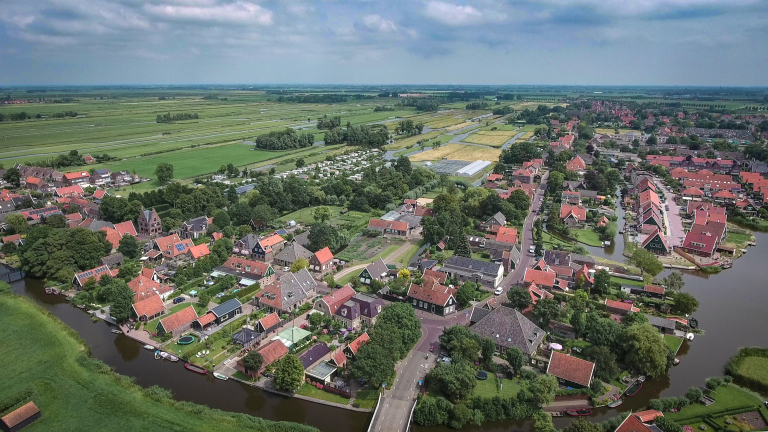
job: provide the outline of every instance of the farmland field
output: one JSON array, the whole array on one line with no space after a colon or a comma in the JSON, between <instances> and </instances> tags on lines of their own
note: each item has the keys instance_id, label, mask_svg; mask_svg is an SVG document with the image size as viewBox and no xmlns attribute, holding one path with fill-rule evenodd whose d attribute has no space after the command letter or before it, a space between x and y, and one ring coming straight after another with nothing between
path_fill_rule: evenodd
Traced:
<instances>
[{"instance_id":1,"label":"farmland field","mask_svg":"<svg viewBox=\"0 0 768 432\"><path fill-rule=\"evenodd\" d=\"M419 153L408 157L414 162L439 160L445 158L455 160L473 161L478 160L497 161L502 150L487 147L463 145L458 143L451 144L447 144L438 148Z\"/></svg>"},{"instance_id":2,"label":"farmland field","mask_svg":"<svg viewBox=\"0 0 768 432\"><path fill-rule=\"evenodd\" d=\"M415 144L419 141L424 140L428 140L436 137L440 135L440 131L432 131L427 133L416 135L409 137L400 139L396 139L393 144L389 144L383 147L388 150L397 150L410 147Z\"/></svg>"},{"instance_id":3,"label":"farmland field","mask_svg":"<svg viewBox=\"0 0 768 432\"><path fill-rule=\"evenodd\" d=\"M500 147L510 139L516 135L516 132L506 131L500 131L480 131L473 133L463 140L464 142L481 144L496 147Z\"/></svg>"},{"instance_id":4,"label":"farmland field","mask_svg":"<svg viewBox=\"0 0 768 432\"><path fill-rule=\"evenodd\" d=\"M478 124L476 122L466 121L468 122L464 122L448 127L447 130L453 131L461 129L470 126Z\"/></svg>"}]
</instances>

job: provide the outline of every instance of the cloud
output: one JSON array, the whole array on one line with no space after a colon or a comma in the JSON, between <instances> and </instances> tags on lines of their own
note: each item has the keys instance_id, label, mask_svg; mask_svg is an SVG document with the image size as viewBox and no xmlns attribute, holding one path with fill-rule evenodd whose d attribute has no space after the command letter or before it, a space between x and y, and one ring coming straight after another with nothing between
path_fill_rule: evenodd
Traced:
<instances>
[{"instance_id":1,"label":"cloud","mask_svg":"<svg viewBox=\"0 0 768 432\"><path fill-rule=\"evenodd\" d=\"M253 3L242 1L237 1L233 3L221 4L202 4L196 1L193 6L187 5L160 5L148 4L143 8L149 13L156 16L174 20L227 23L270 25L273 21L273 12Z\"/></svg>"},{"instance_id":2,"label":"cloud","mask_svg":"<svg viewBox=\"0 0 768 432\"><path fill-rule=\"evenodd\" d=\"M428 2L424 11L426 16L444 24L454 26L472 25L481 23L483 20L483 14L472 6L466 5L457 5L441 1L434 0Z\"/></svg>"},{"instance_id":3,"label":"cloud","mask_svg":"<svg viewBox=\"0 0 768 432\"><path fill-rule=\"evenodd\" d=\"M379 32L384 33L394 33L398 32L398 27L393 21L386 20L379 15L372 14L370 15L366 15L362 17L362 22L368 29Z\"/></svg>"}]
</instances>

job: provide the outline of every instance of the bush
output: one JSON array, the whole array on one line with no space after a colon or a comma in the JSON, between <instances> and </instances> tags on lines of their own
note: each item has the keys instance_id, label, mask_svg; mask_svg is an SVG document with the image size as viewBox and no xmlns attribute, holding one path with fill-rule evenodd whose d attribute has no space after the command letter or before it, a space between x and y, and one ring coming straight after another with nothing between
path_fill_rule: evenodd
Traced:
<instances>
[{"instance_id":1,"label":"bush","mask_svg":"<svg viewBox=\"0 0 768 432\"><path fill-rule=\"evenodd\" d=\"M705 385L708 389L713 390L714 390L723 385L723 379L719 377L711 377L713 378L708 378L705 383Z\"/></svg>"}]
</instances>

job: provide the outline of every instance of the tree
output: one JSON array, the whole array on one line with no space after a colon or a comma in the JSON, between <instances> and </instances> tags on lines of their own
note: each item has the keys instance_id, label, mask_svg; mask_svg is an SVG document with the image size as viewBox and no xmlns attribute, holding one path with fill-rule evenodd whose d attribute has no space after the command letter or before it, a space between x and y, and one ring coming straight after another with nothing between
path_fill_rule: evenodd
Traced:
<instances>
[{"instance_id":1,"label":"tree","mask_svg":"<svg viewBox=\"0 0 768 432\"><path fill-rule=\"evenodd\" d=\"M319 222L324 223L332 218L331 208L325 206L321 206L313 209L312 214L314 219Z\"/></svg>"},{"instance_id":2,"label":"tree","mask_svg":"<svg viewBox=\"0 0 768 432\"><path fill-rule=\"evenodd\" d=\"M488 338L484 338L481 343L481 352L483 360L487 364L492 363L492 359L494 354L495 354L496 348L495 344L492 339Z\"/></svg>"},{"instance_id":3,"label":"tree","mask_svg":"<svg viewBox=\"0 0 768 432\"><path fill-rule=\"evenodd\" d=\"M328 246L332 252L337 251L346 245L348 240L345 233L335 227L325 223L317 223L313 225L308 238L309 242L308 249L312 251L316 251Z\"/></svg>"},{"instance_id":4,"label":"tree","mask_svg":"<svg viewBox=\"0 0 768 432\"><path fill-rule=\"evenodd\" d=\"M67 228L67 220L65 216L61 214L55 214L45 218L45 224L54 228Z\"/></svg>"},{"instance_id":5,"label":"tree","mask_svg":"<svg viewBox=\"0 0 768 432\"><path fill-rule=\"evenodd\" d=\"M534 432L557 432L552 420L552 416L548 413L543 411L538 411L532 416L533 422L533 428Z\"/></svg>"},{"instance_id":6,"label":"tree","mask_svg":"<svg viewBox=\"0 0 768 432\"><path fill-rule=\"evenodd\" d=\"M456 402L462 400L471 395L477 382L475 369L472 365L466 362L453 362L449 364L444 363L440 364L429 372L426 377L427 381L445 394L449 400Z\"/></svg>"},{"instance_id":7,"label":"tree","mask_svg":"<svg viewBox=\"0 0 768 432\"><path fill-rule=\"evenodd\" d=\"M552 298L546 298L546 297L538 300L533 310L534 316L537 317L542 328L547 328L550 322L559 316L560 310L559 302Z\"/></svg>"},{"instance_id":8,"label":"tree","mask_svg":"<svg viewBox=\"0 0 768 432\"><path fill-rule=\"evenodd\" d=\"M557 379L552 375L547 374L543 375L539 375L530 383L529 388L533 401L535 401L537 405L541 406L552 403L554 400L555 393L559 387Z\"/></svg>"},{"instance_id":9,"label":"tree","mask_svg":"<svg viewBox=\"0 0 768 432\"><path fill-rule=\"evenodd\" d=\"M394 369L395 365L395 361L391 352L383 345L372 341L360 347L355 360L351 365L351 369L352 373L355 377L368 379L372 384L377 387L385 383L392 384L395 373Z\"/></svg>"},{"instance_id":10,"label":"tree","mask_svg":"<svg viewBox=\"0 0 768 432\"><path fill-rule=\"evenodd\" d=\"M582 311L574 311L571 315L569 322L573 328L575 332L577 337L581 337L584 333L586 329L587 325L587 314Z\"/></svg>"},{"instance_id":11,"label":"tree","mask_svg":"<svg viewBox=\"0 0 768 432\"><path fill-rule=\"evenodd\" d=\"M301 157L300 157L296 159L295 164L296 168L301 168L305 166L305 160Z\"/></svg>"},{"instance_id":12,"label":"tree","mask_svg":"<svg viewBox=\"0 0 768 432\"><path fill-rule=\"evenodd\" d=\"M507 292L507 298L509 301L511 307L520 311L524 310L532 303L531 298L529 293L527 289L521 286L515 286Z\"/></svg>"},{"instance_id":13,"label":"tree","mask_svg":"<svg viewBox=\"0 0 768 432\"><path fill-rule=\"evenodd\" d=\"M223 210L219 210L213 214L213 224L222 229L231 225L231 219L227 211Z\"/></svg>"},{"instance_id":14,"label":"tree","mask_svg":"<svg viewBox=\"0 0 768 432\"><path fill-rule=\"evenodd\" d=\"M164 185L174 178L174 168L172 164L163 162L163 163L158 164L155 170L155 174L159 183Z\"/></svg>"},{"instance_id":15,"label":"tree","mask_svg":"<svg viewBox=\"0 0 768 432\"><path fill-rule=\"evenodd\" d=\"M594 279L593 289L599 294L603 294L607 293L610 283L610 275L607 270L601 269L595 274Z\"/></svg>"},{"instance_id":16,"label":"tree","mask_svg":"<svg viewBox=\"0 0 768 432\"><path fill-rule=\"evenodd\" d=\"M2 178L6 182L10 183L14 188L20 188L21 175L18 169L14 167L10 167L5 173Z\"/></svg>"},{"instance_id":17,"label":"tree","mask_svg":"<svg viewBox=\"0 0 768 432\"><path fill-rule=\"evenodd\" d=\"M143 210L143 206L141 202L137 200L130 201L129 199L115 196L107 195L102 200L99 206L99 211L102 217L106 220L113 223L136 220Z\"/></svg>"},{"instance_id":18,"label":"tree","mask_svg":"<svg viewBox=\"0 0 768 432\"><path fill-rule=\"evenodd\" d=\"M642 272L650 274L651 276L655 276L663 270L663 265L654 254L642 248L637 248L632 255L631 262L641 269Z\"/></svg>"},{"instance_id":19,"label":"tree","mask_svg":"<svg viewBox=\"0 0 768 432\"><path fill-rule=\"evenodd\" d=\"M611 348L615 347L621 337L622 331L622 327L614 321L608 318L598 318L593 313L588 314L587 329L588 334L587 339L590 343Z\"/></svg>"},{"instance_id":20,"label":"tree","mask_svg":"<svg viewBox=\"0 0 768 432\"><path fill-rule=\"evenodd\" d=\"M673 271L670 275L664 278L662 282L668 290L675 291L680 291L684 287L685 283L681 273Z\"/></svg>"},{"instance_id":21,"label":"tree","mask_svg":"<svg viewBox=\"0 0 768 432\"><path fill-rule=\"evenodd\" d=\"M692 387L686 392L685 396L689 401L691 404L696 403L703 397L703 393L702 390L697 387Z\"/></svg>"},{"instance_id":22,"label":"tree","mask_svg":"<svg viewBox=\"0 0 768 432\"><path fill-rule=\"evenodd\" d=\"M459 256L471 258L471 248L468 239L465 237L457 241L456 247L454 251L454 255Z\"/></svg>"},{"instance_id":23,"label":"tree","mask_svg":"<svg viewBox=\"0 0 768 432\"><path fill-rule=\"evenodd\" d=\"M587 352L586 354L588 358L592 359L595 364L595 376L600 379L607 382L612 380L618 376L621 371L618 366L616 359L616 355L606 346L592 346Z\"/></svg>"},{"instance_id":24,"label":"tree","mask_svg":"<svg viewBox=\"0 0 768 432\"><path fill-rule=\"evenodd\" d=\"M456 299L459 304L462 308L468 306L474 298L476 290L476 284L468 281L461 285L460 285L456 293Z\"/></svg>"},{"instance_id":25,"label":"tree","mask_svg":"<svg viewBox=\"0 0 768 432\"><path fill-rule=\"evenodd\" d=\"M520 349L516 347L512 347L506 351L505 356L511 367L514 371L516 375L521 371L525 361L525 355Z\"/></svg>"},{"instance_id":26,"label":"tree","mask_svg":"<svg viewBox=\"0 0 768 432\"><path fill-rule=\"evenodd\" d=\"M398 277L405 280L410 279L411 275L411 274L410 270L404 268L398 271Z\"/></svg>"},{"instance_id":27,"label":"tree","mask_svg":"<svg viewBox=\"0 0 768 432\"><path fill-rule=\"evenodd\" d=\"M291 392L298 390L301 386L304 380L304 368L299 358L295 354L289 353L277 362L274 373L273 382L278 389Z\"/></svg>"},{"instance_id":28,"label":"tree","mask_svg":"<svg viewBox=\"0 0 768 432\"><path fill-rule=\"evenodd\" d=\"M106 293L102 296L110 306L110 315L118 322L122 322L131 317L134 294L132 290L128 286L126 282L120 279L112 279L107 286L100 288Z\"/></svg>"},{"instance_id":29,"label":"tree","mask_svg":"<svg viewBox=\"0 0 768 432\"><path fill-rule=\"evenodd\" d=\"M579 418L568 425L562 432L604 432L602 427L595 423L590 422L581 418Z\"/></svg>"},{"instance_id":30,"label":"tree","mask_svg":"<svg viewBox=\"0 0 768 432\"><path fill-rule=\"evenodd\" d=\"M667 417L661 416L655 419L655 425L664 432L683 432L683 427L676 422Z\"/></svg>"},{"instance_id":31,"label":"tree","mask_svg":"<svg viewBox=\"0 0 768 432\"><path fill-rule=\"evenodd\" d=\"M252 218L254 221L259 222L264 224L268 224L277 219L279 215L278 211L269 206L270 205L260 204L253 207Z\"/></svg>"},{"instance_id":32,"label":"tree","mask_svg":"<svg viewBox=\"0 0 768 432\"><path fill-rule=\"evenodd\" d=\"M263 358L261 354L255 350L251 350L243 359L243 365L246 371L247 372L259 373L263 364ZM321 315L319 314L312 314L315 315Z\"/></svg>"},{"instance_id":33,"label":"tree","mask_svg":"<svg viewBox=\"0 0 768 432\"><path fill-rule=\"evenodd\" d=\"M301 270L309 267L309 263L307 259L303 258L299 257L301 258L298 258L292 263L290 267L290 272L295 273Z\"/></svg>"},{"instance_id":34,"label":"tree","mask_svg":"<svg viewBox=\"0 0 768 432\"><path fill-rule=\"evenodd\" d=\"M117 251L124 255L127 259L137 259L140 255L140 247L139 243L135 237L129 234L125 234L121 239L118 246Z\"/></svg>"},{"instance_id":35,"label":"tree","mask_svg":"<svg viewBox=\"0 0 768 432\"><path fill-rule=\"evenodd\" d=\"M473 363L478 360L478 354L480 350L480 347L478 342L474 336L463 337L453 340L448 346L448 348L454 361L459 362L466 362Z\"/></svg>"},{"instance_id":36,"label":"tree","mask_svg":"<svg viewBox=\"0 0 768 432\"><path fill-rule=\"evenodd\" d=\"M673 309L680 314L685 315L689 315L693 313L698 309L699 303L697 299L689 293L683 292L675 293Z\"/></svg>"},{"instance_id":37,"label":"tree","mask_svg":"<svg viewBox=\"0 0 768 432\"><path fill-rule=\"evenodd\" d=\"M14 233L19 234L24 234L27 232L28 224L26 218L20 214L11 214L6 216L5 222L11 229Z\"/></svg>"},{"instance_id":38,"label":"tree","mask_svg":"<svg viewBox=\"0 0 768 432\"><path fill-rule=\"evenodd\" d=\"M407 156L403 155L396 160L394 167L395 171L407 176L411 175L413 169L410 160Z\"/></svg>"},{"instance_id":39,"label":"tree","mask_svg":"<svg viewBox=\"0 0 768 432\"><path fill-rule=\"evenodd\" d=\"M668 359L670 351L657 329L648 324L630 326L625 330L623 342L628 350L624 361L630 369L648 376L657 377L664 375L668 369Z\"/></svg>"}]
</instances>

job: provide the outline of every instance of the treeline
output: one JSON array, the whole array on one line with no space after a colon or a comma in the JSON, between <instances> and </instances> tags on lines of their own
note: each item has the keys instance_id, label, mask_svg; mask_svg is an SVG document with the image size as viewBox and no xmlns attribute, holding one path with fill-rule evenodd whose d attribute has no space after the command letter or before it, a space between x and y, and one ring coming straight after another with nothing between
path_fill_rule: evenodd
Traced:
<instances>
[{"instance_id":1,"label":"treeline","mask_svg":"<svg viewBox=\"0 0 768 432\"><path fill-rule=\"evenodd\" d=\"M565 108L558 106L550 108L545 105L539 105L536 110L525 109L520 114L519 118L523 120L528 124L540 124L545 123L546 117L551 113L561 113L565 111Z\"/></svg>"},{"instance_id":2,"label":"treeline","mask_svg":"<svg viewBox=\"0 0 768 432\"><path fill-rule=\"evenodd\" d=\"M76 111L64 111L66 112L61 112L52 114L47 117L53 118L57 118L76 117L78 115ZM39 113L38 116L42 116Z\"/></svg>"},{"instance_id":3,"label":"treeline","mask_svg":"<svg viewBox=\"0 0 768 432\"><path fill-rule=\"evenodd\" d=\"M46 219L46 224L37 225L30 228L24 242L18 249L17 254L23 271L34 278L49 278L64 282L71 281L76 273L97 267L100 259L109 253L113 247L111 243L106 240L106 232L102 231L93 232L84 228L67 229L62 215L52 216Z\"/></svg>"},{"instance_id":4,"label":"treeline","mask_svg":"<svg viewBox=\"0 0 768 432\"><path fill-rule=\"evenodd\" d=\"M486 102L471 102L466 105L465 109L470 110L481 110L490 109L490 104Z\"/></svg>"},{"instance_id":5,"label":"treeline","mask_svg":"<svg viewBox=\"0 0 768 432\"><path fill-rule=\"evenodd\" d=\"M387 128L382 125L352 125L348 123L347 127L343 129L339 127L332 129L325 133L324 140L327 145L341 144L345 142L351 145L359 145L376 148L379 148L386 144L389 138L389 134Z\"/></svg>"},{"instance_id":6,"label":"treeline","mask_svg":"<svg viewBox=\"0 0 768 432\"><path fill-rule=\"evenodd\" d=\"M439 101L435 99L415 98L404 98L402 102L403 106L415 107L416 111L424 112L433 111L437 111L439 107Z\"/></svg>"},{"instance_id":7,"label":"treeline","mask_svg":"<svg viewBox=\"0 0 768 432\"><path fill-rule=\"evenodd\" d=\"M0 121L8 120L13 121L21 121L26 120L31 118L28 113L27 113L23 111L16 113L12 113L4 115L0 112Z\"/></svg>"},{"instance_id":8,"label":"treeline","mask_svg":"<svg viewBox=\"0 0 768 432\"><path fill-rule=\"evenodd\" d=\"M505 106L501 107L497 107L492 110L493 115L505 115L510 114L515 111L509 106Z\"/></svg>"},{"instance_id":9,"label":"treeline","mask_svg":"<svg viewBox=\"0 0 768 432\"><path fill-rule=\"evenodd\" d=\"M270 150L282 150L304 148L314 145L314 138L313 134L309 133L298 134L294 129L287 128L282 131L273 131L266 134L260 135L255 138L255 147Z\"/></svg>"},{"instance_id":10,"label":"treeline","mask_svg":"<svg viewBox=\"0 0 768 432\"><path fill-rule=\"evenodd\" d=\"M341 103L346 102L350 99L354 100L373 99L376 97L374 96L359 94L341 95L343 94L310 94L308 95L280 96L277 100L279 102L308 103Z\"/></svg>"},{"instance_id":11,"label":"treeline","mask_svg":"<svg viewBox=\"0 0 768 432\"><path fill-rule=\"evenodd\" d=\"M317 119L317 129L322 130L329 130L341 126L341 116L336 116L328 118L327 114L323 117Z\"/></svg>"},{"instance_id":12,"label":"treeline","mask_svg":"<svg viewBox=\"0 0 768 432\"><path fill-rule=\"evenodd\" d=\"M59 155L53 158L45 159L35 162L35 165L43 167L54 168L62 168L85 165L85 160L79 153L77 150L73 150L68 153ZM112 158L106 154L100 157ZM98 160L99 156L93 156Z\"/></svg>"},{"instance_id":13,"label":"treeline","mask_svg":"<svg viewBox=\"0 0 768 432\"><path fill-rule=\"evenodd\" d=\"M393 106L389 105L386 106L378 105L374 108L374 112L394 111L397 109Z\"/></svg>"},{"instance_id":14,"label":"treeline","mask_svg":"<svg viewBox=\"0 0 768 432\"><path fill-rule=\"evenodd\" d=\"M414 121L409 119L400 121L396 127L395 134L400 135L411 136L421 134L424 128L424 124L420 122L415 124Z\"/></svg>"},{"instance_id":15,"label":"treeline","mask_svg":"<svg viewBox=\"0 0 768 432\"><path fill-rule=\"evenodd\" d=\"M174 121L188 120L193 119L198 119L199 117L197 113L183 113L173 114L168 113L162 114L157 115L156 120L157 123L166 123Z\"/></svg>"}]
</instances>

